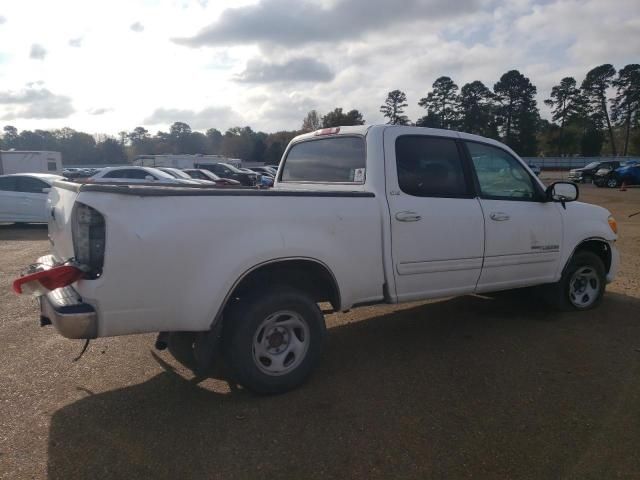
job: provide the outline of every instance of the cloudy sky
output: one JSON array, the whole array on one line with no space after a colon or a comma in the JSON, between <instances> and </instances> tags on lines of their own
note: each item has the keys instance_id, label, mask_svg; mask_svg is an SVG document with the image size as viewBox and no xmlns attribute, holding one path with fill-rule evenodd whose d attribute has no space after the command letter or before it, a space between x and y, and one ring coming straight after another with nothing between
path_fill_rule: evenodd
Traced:
<instances>
[{"instance_id":1,"label":"cloudy sky","mask_svg":"<svg viewBox=\"0 0 640 480\"><path fill-rule=\"evenodd\" d=\"M581 81L588 68L610 62L617 68L640 61L640 2L636 0L131 0L19 0L0 0L0 126L10 124L22 129L70 127L88 132L113 134L142 125L154 132L176 121L186 121L196 130L244 125L266 131L298 128L306 112L314 108L323 113L335 107L361 109L368 124L384 121L378 110L388 91L397 88L407 92L409 117L414 121L424 113L416 104L439 75L449 75L460 85L478 79L490 86L507 70L517 68L538 87L540 105L553 84L569 74Z\"/></svg>"}]
</instances>

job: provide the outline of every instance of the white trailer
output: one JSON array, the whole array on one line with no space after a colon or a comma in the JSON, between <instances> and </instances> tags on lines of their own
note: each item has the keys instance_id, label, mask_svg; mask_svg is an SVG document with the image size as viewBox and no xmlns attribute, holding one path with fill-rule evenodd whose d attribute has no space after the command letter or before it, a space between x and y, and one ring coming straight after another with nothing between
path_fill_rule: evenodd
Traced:
<instances>
[{"instance_id":1,"label":"white trailer","mask_svg":"<svg viewBox=\"0 0 640 480\"><path fill-rule=\"evenodd\" d=\"M182 169L191 168L198 168L204 165L210 165L220 163L228 163L240 168L242 161L239 159L235 159L220 155L174 154L163 154L161 155L139 155L133 160L133 164L137 166L154 167L169 167Z\"/></svg>"},{"instance_id":2,"label":"white trailer","mask_svg":"<svg viewBox=\"0 0 640 480\"><path fill-rule=\"evenodd\" d=\"M20 151L11 150L7 151L0 151L0 175L23 173L39 173L62 174L62 160L60 152L48 151Z\"/></svg>"}]
</instances>

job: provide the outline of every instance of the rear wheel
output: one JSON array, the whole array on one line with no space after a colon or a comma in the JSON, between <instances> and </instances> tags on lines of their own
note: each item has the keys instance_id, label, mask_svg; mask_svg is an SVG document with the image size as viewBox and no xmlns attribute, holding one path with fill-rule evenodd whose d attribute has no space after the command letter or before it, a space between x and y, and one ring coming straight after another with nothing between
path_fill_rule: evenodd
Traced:
<instances>
[{"instance_id":1,"label":"rear wheel","mask_svg":"<svg viewBox=\"0 0 640 480\"><path fill-rule=\"evenodd\" d=\"M586 310L594 308L601 302L605 290L606 280L606 274L603 262L596 254L588 251L578 251L569 262L559 282L548 287L547 298L556 307L565 311Z\"/></svg>"},{"instance_id":2,"label":"rear wheel","mask_svg":"<svg viewBox=\"0 0 640 480\"><path fill-rule=\"evenodd\" d=\"M225 357L225 364L230 368L233 378L244 387L257 393L282 393L297 387L307 379L319 361L325 343L326 331L323 315L314 300L306 293L287 287L277 287L253 297L242 300L225 315L223 335L223 350Z\"/></svg>"},{"instance_id":3,"label":"rear wheel","mask_svg":"<svg viewBox=\"0 0 640 480\"><path fill-rule=\"evenodd\" d=\"M611 177L607 179L606 182L607 187L611 188L615 188L618 187L619 183L617 179L615 177Z\"/></svg>"}]
</instances>

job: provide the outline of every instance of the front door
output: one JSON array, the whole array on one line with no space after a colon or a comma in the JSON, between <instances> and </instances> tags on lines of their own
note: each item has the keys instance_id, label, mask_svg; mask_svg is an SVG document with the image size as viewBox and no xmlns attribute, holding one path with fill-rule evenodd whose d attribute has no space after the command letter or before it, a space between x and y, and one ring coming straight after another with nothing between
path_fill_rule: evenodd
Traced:
<instances>
[{"instance_id":1,"label":"front door","mask_svg":"<svg viewBox=\"0 0 640 480\"><path fill-rule=\"evenodd\" d=\"M554 280L560 258L560 246L562 242L562 221L559 204L543 201L543 189L519 160L502 148L482 143L467 141L465 143L471 158L477 180L477 188L485 220L485 255L482 272L478 284L477 292L505 289L550 282Z\"/></svg>"},{"instance_id":2,"label":"front door","mask_svg":"<svg viewBox=\"0 0 640 480\"><path fill-rule=\"evenodd\" d=\"M406 128L388 128L384 133L385 166L387 182L387 194L390 212L392 253L397 299L403 301L468 293L473 292L481 271L484 247L484 226L482 212L478 199L474 198L470 168L465 163L462 147L457 143L457 135L452 132L437 132L437 136L415 135L416 129Z\"/></svg>"}]
</instances>

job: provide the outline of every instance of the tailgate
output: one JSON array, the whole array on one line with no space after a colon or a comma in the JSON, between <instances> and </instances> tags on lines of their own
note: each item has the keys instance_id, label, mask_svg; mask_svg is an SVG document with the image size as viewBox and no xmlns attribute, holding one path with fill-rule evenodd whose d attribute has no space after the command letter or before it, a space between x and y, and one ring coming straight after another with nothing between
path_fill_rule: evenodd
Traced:
<instances>
[{"instance_id":1,"label":"tailgate","mask_svg":"<svg viewBox=\"0 0 640 480\"><path fill-rule=\"evenodd\" d=\"M48 229L48 234L52 252L55 258L59 260L66 260L74 257L72 234L72 216L73 206L78 195L77 186L74 184L66 182L56 182L50 192L47 201L47 211L49 212Z\"/></svg>"}]
</instances>

